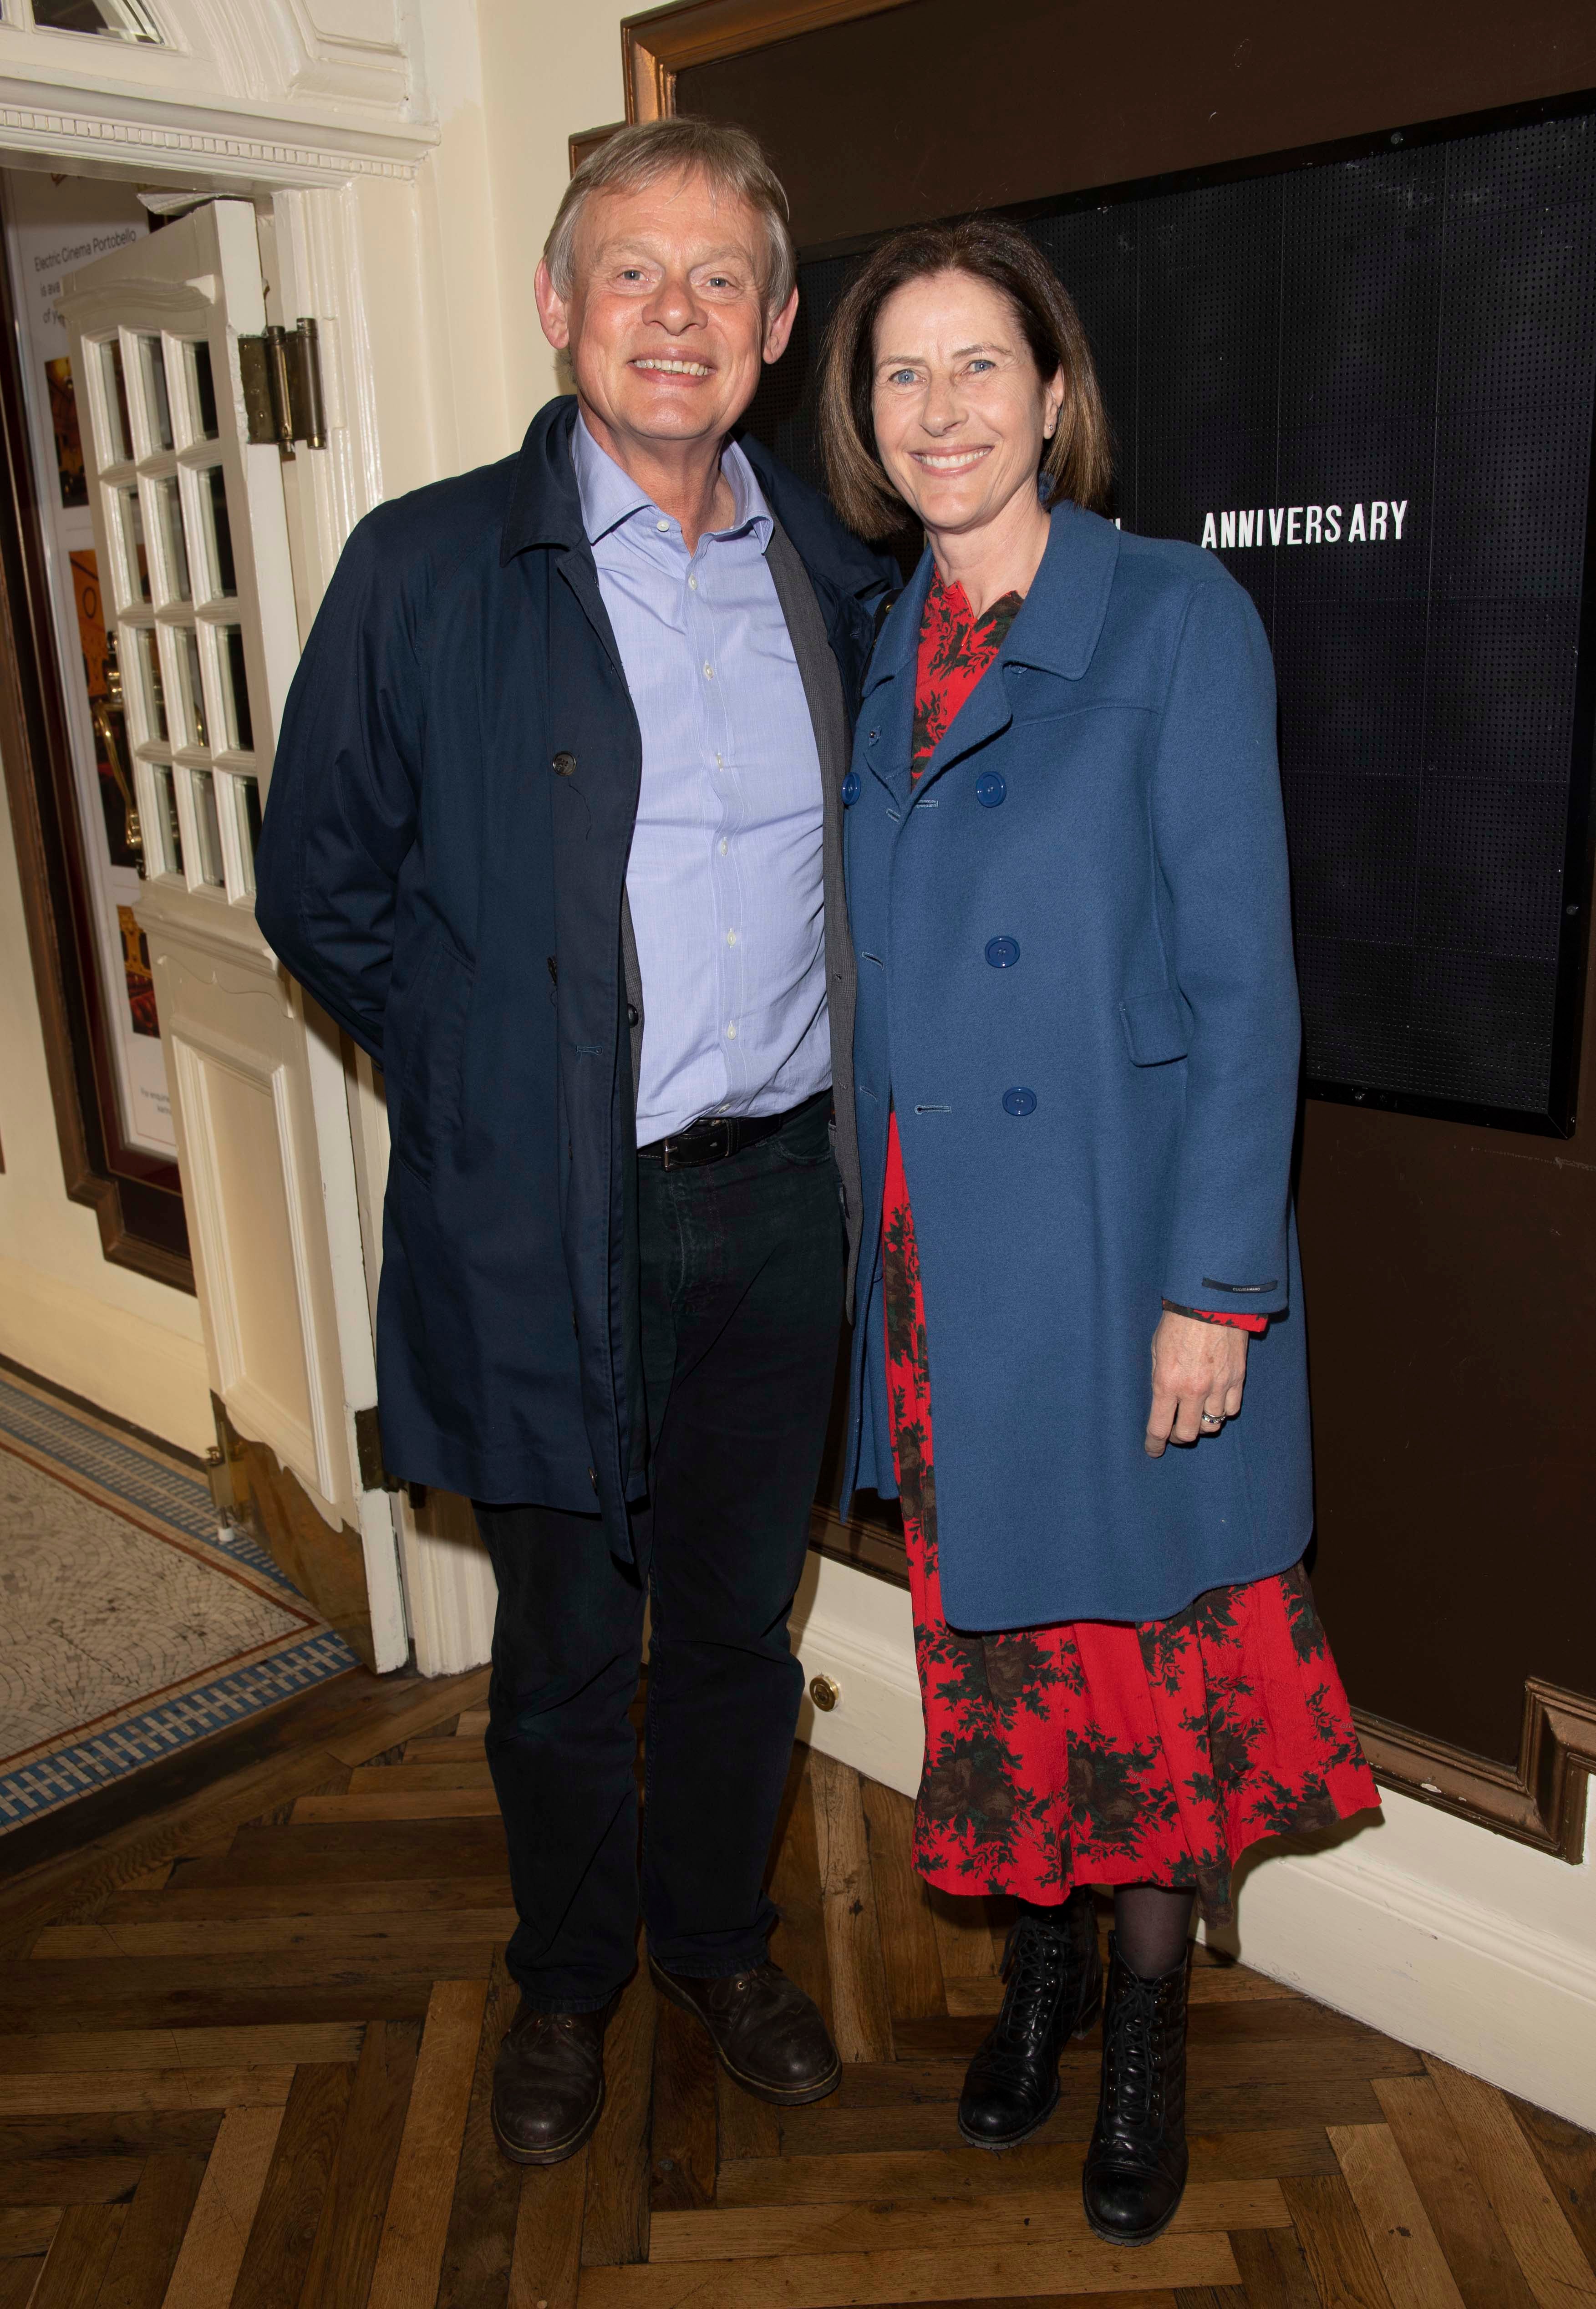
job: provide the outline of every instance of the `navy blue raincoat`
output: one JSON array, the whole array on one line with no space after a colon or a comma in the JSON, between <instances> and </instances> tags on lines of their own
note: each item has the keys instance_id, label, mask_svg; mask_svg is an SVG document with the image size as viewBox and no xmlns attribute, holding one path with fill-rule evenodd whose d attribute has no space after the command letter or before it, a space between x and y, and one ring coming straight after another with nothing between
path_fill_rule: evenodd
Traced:
<instances>
[{"instance_id":1,"label":"navy blue raincoat","mask_svg":"<svg viewBox=\"0 0 1596 2309\"><path fill-rule=\"evenodd\" d=\"M315 621L287 705L257 864L257 921L284 963L385 1073L392 1138L376 1335L384 1454L395 1474L492 1501L531 1501L601 1515L612 1547L628 1549L626 1505L646 1484L638 1368L633 1095L619 923L641 772L641 736L583 531L570 447L576 404L562 398L539 413L517 456L384 504L353 532ZM771 506L808 572L850 708L857 700L888 566L847 535L821 499L750 439L743 443Z\"/></svg>"},{"instance_id":2,"label":"navy blue raincoat","mask_svg":"<svg viewBox=\"0 0 1596 2309\"><path fill-rule=\"evenodd\" d=\"M884 628L856 728L845 835L850 914L858 964L855 1069L864 1212L846 1483L895 1495L883 1356L880 1219L889 1111L895 1105L917 1235L927 1319L942 1599L953 1625L984 1631L1078 1619L1134 1621L1168 1616L1208 1587L1278 1572L1301 1556L1313 1516L1304 1329L1289 1188L1300 1041L1269 648L1250 600L1212 555L1136 536L1064 504L1034 584L1000 651L913 786L910 760L919 625L932 569L927 554ZM1182 1306L1271 1315L1268 1333L1251 1341L1244 1409L1218 1436L1148 1458L1150 1344L1166 1297Z\"/></svg>"}]
</instances>

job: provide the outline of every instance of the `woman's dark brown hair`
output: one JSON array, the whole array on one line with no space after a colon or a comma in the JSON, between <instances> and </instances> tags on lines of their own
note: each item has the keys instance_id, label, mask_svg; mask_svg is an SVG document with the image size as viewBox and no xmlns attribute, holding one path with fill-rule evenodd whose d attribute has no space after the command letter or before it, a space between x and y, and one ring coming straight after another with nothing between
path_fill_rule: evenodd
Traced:
<instances>
[{"instance_id":1,"label":"woman's dark brown hair","mask_svg":"<svg viewBox=\"0 0 1596 2309\"><path fill-rule=\"evenodd\" d=\"M1042 380L1063 375L1065 392L1057 425L1040 468L1049 487L1048 506L1066 497L1086 507L1100 507L1106 496L1112 468L1109 430L1090 348L1073 301L1030 239L1015 227L995 220L976 219L951 224L912 228L894 235L874 252L847 290L830 323L823 360L820 410L823 446L833 498L845 523L862 537L884 537L902 525L902 505L876 449L873 413L876 324L884 304L900 287L951 271L988 283L1006 298L1015 313Z\"/></svg>"}]
</instances>

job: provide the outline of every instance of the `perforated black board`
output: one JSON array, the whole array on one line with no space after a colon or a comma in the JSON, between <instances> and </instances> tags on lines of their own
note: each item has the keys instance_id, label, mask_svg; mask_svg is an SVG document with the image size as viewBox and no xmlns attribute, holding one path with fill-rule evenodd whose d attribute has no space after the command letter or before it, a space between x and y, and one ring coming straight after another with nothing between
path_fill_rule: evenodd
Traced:
<instances>
[{"instance_id":1,"label":"perforated black board","mask_svg":"<svg viewBox=\"0 0 1596 2309\"><path fill-rule=\"evenodd\" d=\"M1127 529L1208 543L1254 595L1274 649L1309 1093L1557 1133L1571 1128L1586 938L1592 682L1580 674L1590 596L1592 445L1596 414L1596 98L1576 111L1391 133L1377 146L1255 166L1248 172L1074 197L1016 212L1075 298L1098 360L1117 443L1116 513ZM824 325L858 255L812 255L799 268L804 306L792 350L767 379L748 424L805 476L821 482L813 412L813 370Z\"/></svg>"}]
</instances>

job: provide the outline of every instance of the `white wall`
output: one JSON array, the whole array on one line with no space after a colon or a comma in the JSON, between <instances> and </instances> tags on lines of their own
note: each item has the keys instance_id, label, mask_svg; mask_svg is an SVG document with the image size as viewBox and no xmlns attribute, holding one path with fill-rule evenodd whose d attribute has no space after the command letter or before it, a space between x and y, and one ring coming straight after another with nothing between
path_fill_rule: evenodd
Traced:
<instances>
[{"instance_id":1,"label":"white wall","mask_svg":"<svg viewBox=\"0 0 1596 2309\"><path fill-rule=\"evenodd\" d=\"M96 1214L66 1198L22 907L10 810L0 807L0 1142L6 1167L0 1178L0 1353L184 1448L201 1452L215 1440L197 1304L193 1297L108 1262L102 1255Z\"/></svg>"},{"instance_id":2,"label":"white wall","mask_svg":"<svg viewBox=\"0 0 1596 2309\"><path fill-rule=\"evenodd\" d=\"M568 177L567 138L574 133L625 117L619 25L632 8L615 0L584 0L575 8L542 0L420 0L429 90L442 132L438 154L424 165L423 178L431 178L447 266L444 290L457 358L458 462L462 466L512 451L538 408L558 389L553 355L539 329L531 290L544 239ZM477 53L459 33L469 11L478 29Z\"/></svg>"}]
</instances>

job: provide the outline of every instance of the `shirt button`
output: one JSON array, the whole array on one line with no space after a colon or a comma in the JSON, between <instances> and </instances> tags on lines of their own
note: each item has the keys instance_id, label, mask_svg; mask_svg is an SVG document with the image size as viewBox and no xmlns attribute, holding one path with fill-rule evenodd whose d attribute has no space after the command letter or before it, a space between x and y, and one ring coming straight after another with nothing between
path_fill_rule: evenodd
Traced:
<instances>
[{"instance_id":1,"label":"shirt button","mask_svg":"<svg viewBox=\"0 0 1596 2309\"><path fill-rule=\"evenodd\" d=\"M1004 970L1013 967L1020 959L1020 948L1017 941L1011 937L997 937L988 941L985 948L985 955L988 964L996 969Z\"/></svg>"},{"instance_id":2,"label":"shirt button","mask_svg":"<svg viewBox=\"0 0 1596 2309\"><path fill-rule=\"evenodd\" d=\"M717 751L714 757L717 767L723 767L723 758L721 753Z\"/></svg>"},{"instance_id":3,"label":"shirt button","mask_svg":"<svg viewBox=\"0 0 1596 2309\"><path fill-rule=\"evenodd\" d=\"M720 855L725 856L728 852L729 846L727 839L723 837L720 840L718 847Z\"/></svg>"},{"instance_id":4,"label":"shirt button","mask_svg":"<svg viewBox=\"0 0 1596 2309\"><path fill-rule=\"evenodd\" d=\"M1024 1086L1015 1086L1006 1090L1002 1098L1003 1108L1010 1115L1018 1118L1029 1117L1036 1109L1038 1102L1035 1091Z\"/></svg>"},{"instance_id":5,"label":"shirt button","mask_svg":"<svg viewBox=\"0 0 1596 2309\"><path fill-rule=\"evenodd\" d=\"M726 1032L728 1038L735 1039L737 1035L737 1026L735 1022L731 1022L727 1025Z\"/></svg>"},{"instance_id":6,"label":"shirt button","mask_svg":"<svg viewBox=\"0 0 1596 2309\"><path fill-rule=\"evenodd\" d=\"M661 518L657 521L656 526L658 531L661 532L669 532L669 523L667 518Z\"/></svg>"},{"instance_id":7,"label":"shirt button","mask_svg":"<svg viewBox=\"0 0 1596 2309\"><path fill-rule=\"evenodd\" d=\"M712 666L705 661L703 670L706 679L713 679L713 672Z\"/></svg>"},{"instance_id":8,"label":"shirt button","mask_svg":"<svg viewBox=\"0 0 1596 2309\"><path fill-rule=\"evenodd\" d=\"M689 590L697 591L697 581L695 576L690 576L688 580L688 584Z\"/></svg>"},{"instance_id":9,"label":"shirt button","mask_svg":"<svg viewBox=\"0 0 1596 2309\"><path fill-rule=\"evenodd\" d=\"M1003 804L1006 797L1006 782L999 772L987 772L978 779L975 789L977 801L984 808L994 809Z\"/></svg>"},{"instance_id":10,"label":"shirt button","mask_svg":"<svg viewBox=\"0 0 1596 2309\"><path fill-rule=\"evenodd\" d=\"M726 940L729 946L735 947L738 941L738 935L735 929L727 930Z\"/></svg>"},{"instance_id":11,"label":"shirt button","mask_svg":"<svg viewBox=\"0 0 1596 2309\"><path fill-rule=\"evenodd\" d=\"M857 801L862 790L861 781L858 773L851 769L846 774L841 785L841 797L844 806L850 806Z\"/></svg>"}]
</instances>

